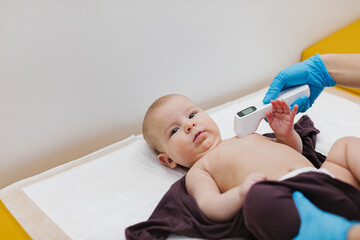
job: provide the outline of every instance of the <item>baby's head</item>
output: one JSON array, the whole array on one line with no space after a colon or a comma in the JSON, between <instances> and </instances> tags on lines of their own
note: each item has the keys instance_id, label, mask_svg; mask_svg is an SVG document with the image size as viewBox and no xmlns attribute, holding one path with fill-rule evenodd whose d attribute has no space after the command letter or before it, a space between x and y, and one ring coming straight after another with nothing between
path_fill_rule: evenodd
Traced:
<instances>
[{"instance_id":1,"label":"baby's head","mask_svg":"<svg viewBox=\"0 0 360 240\"><path fill-rule=\"evenodd\" d=\"M144 118L143 127L142 132L145 140L152 149L158 154L158 158L161 163L169 167L174 168L179 164L185 167L190 168L194 163L220 143L221 139L220 132L216 124L208 114L183 95L173 94L161 97L154 102L149 108Z\"/></svg>"}]
</instances>

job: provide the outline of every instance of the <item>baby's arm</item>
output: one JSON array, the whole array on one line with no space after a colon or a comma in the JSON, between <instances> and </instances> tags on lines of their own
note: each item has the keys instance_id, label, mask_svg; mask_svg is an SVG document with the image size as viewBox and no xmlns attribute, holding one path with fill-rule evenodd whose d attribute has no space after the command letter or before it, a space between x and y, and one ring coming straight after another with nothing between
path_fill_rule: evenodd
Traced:
<instances>
[{"instance_id":1,"label":"baby's arm","mask_svg":"<svg viewBox=\"0 0 360 240\"><path fill-rule=\"evenodd\" d=\"M219 190L216 183L209 173L199 169L193 169L186 175L186 186L188 193L194 197L199 207L205 216L211 220L217 222L224 222L232 219L241 208L246 195L252 185L259 181L266 180L266 177L260 173L255 173L248 175L242 185L233 188L223 193Z\"/></svg>"},{"instance_id":2,"label":"baby's arm","mask_svg":"<svg viewBox=\"0 0 360 240\"><path fill-rule=\"evenodd\" d=\"M289 107L284 100L275 99L277 100L271 101L272 107L272 113L269 111L266 112L266 117L270 126L274 132L276 136L278 142L285 144L293 148L302 154L302 142L300 137L294 129L294 119L298 109L298 105L295 105L291 112Z\"/></svg>"}]
</instances>

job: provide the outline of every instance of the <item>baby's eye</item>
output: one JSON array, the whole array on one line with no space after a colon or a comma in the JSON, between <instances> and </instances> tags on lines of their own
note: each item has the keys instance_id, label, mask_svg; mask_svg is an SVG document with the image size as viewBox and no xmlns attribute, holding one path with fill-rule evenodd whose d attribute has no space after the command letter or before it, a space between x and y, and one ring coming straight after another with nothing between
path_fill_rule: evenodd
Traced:
<instances>
[{"instance_id":1,"label":"baby's eye","mask_svg":"<svg viewBox=\"0 0 360 240\"><path fill-rule=\"evenodd\" d=\"M196 114L197 113L192 113L189 115L189 119L193 118Z\"/></svg>"},{"instance_id":2,"label":"baby's eye","mask_svg":"<svg viewBox=\"0 0 360 240\"><path fill-rule=\"evenodd\" d=\"M171 132L171 136L175 134L179 129L177 126L176 128L174 128Z\"/></svg>"}]
</instances>

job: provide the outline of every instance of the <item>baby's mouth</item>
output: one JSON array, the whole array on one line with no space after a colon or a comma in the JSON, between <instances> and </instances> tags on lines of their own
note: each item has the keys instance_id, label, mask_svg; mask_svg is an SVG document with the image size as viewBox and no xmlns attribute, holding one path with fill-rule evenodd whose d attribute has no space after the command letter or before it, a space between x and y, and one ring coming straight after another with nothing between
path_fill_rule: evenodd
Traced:
<instances>
[{"instance_id":1,"label":"baby's mouth","mask_svg":"<svg viewBox=\"0 0 360 240\"><path fill-rule=\"evenodd\" d=\"M199 131L195 134L193 142L194 141L195 142L198 138L204 131Z\"/></svg>"}]
</instances>

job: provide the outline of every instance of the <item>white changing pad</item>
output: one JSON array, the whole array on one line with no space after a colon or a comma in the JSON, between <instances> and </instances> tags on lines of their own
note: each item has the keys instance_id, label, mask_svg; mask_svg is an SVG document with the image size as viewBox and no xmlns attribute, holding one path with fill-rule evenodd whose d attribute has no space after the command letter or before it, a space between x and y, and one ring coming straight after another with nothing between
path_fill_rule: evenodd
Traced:
<instances>
[{"instance_id":1,"label":"white changing pad","mask_svg":"<svg viewBox=\"0 0 360 240\"><path fill-rule=\"evenodd\" d=\"M175 170L165 167L158 162L155 156L147 146L141 135L130 137L87 156L60 166L35 176L16 183L0 191L0 198L14 216L32 238L37 239L125 239L124 232L125 228L136 223L146 220L150 215L159 201L171 185L185 174L184 170L179 169ZM329 93L323 92L315 104L307 113L321 132L318 137L316 150L326 155L334 141L343 136L351 135L360 137L360 109L358 104ZM261 101L267 89L263 89L257 92L207 111L218 124L223 138L228 138L234 136L233 127L234 113L254 102ZM263 120L258 129L259 133L272 132L267 123ZM298 114L296 122L302 115Z\"/></svg>"}]
</instances>

